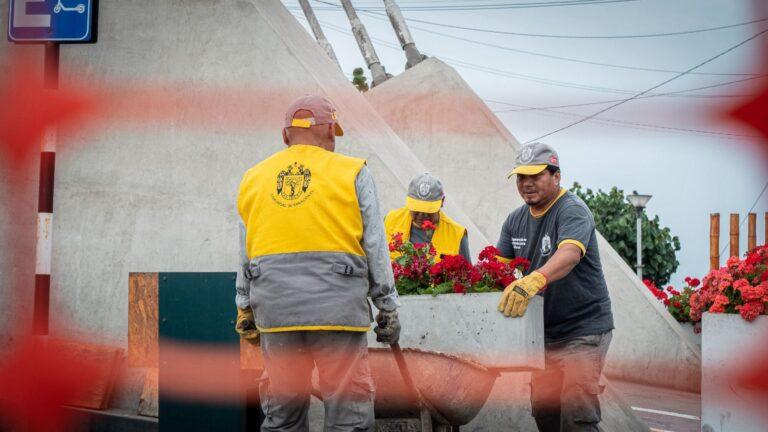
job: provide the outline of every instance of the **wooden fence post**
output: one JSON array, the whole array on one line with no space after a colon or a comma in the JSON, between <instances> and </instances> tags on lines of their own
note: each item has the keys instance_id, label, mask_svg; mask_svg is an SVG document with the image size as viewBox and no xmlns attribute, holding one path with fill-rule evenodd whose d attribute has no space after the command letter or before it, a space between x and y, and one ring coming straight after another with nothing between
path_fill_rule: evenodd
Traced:
<instances>
[{"instance_id":1,"label":"wooden fence post","mask_svg":"<svg viewBox=\"0 0 768 432\"><path fill-rule=\"evenodd\" d=\"M732 213L730 216L730 257L739 257L739 214Z\"/></svg>"},{"instance_id":2,"label":"wooden fence post","mask_svg":"<svg viewBox=\"0 0 768 432\"><path fill-rule=\"evenodd\" d=\"M748 250L753 250L756 246L756 213L748 213Z\"/></svg>"},{"instance_id":3,"label":"wooden fence post","mask_svg":"<svg viewBox=\"0 0 768 432\"><path fill-rule=\"evenodd\" d=\"M720 248L719 244L720 232L720 213L710 214L710 270L718 269L720 266Z\"/></svg>"}]
</instances>

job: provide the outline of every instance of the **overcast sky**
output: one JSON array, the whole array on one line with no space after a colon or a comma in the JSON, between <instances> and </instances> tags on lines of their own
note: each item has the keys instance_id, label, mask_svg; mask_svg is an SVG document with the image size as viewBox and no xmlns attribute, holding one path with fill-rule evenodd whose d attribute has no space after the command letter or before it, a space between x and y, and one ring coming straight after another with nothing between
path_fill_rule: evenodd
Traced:
<instances>
[{"instance_id":1,"label":"overcast sky","mask_svg":"<svg viewBox=\"0 0 768 432\"><path fill-rule=\"evenodd\" d=\"M487 31L568 36L607 36L678 32L731 25L760 19L749 0L651 0L621 1L575 6L446 10L440 6L498 6L535 2L531 0L445 0L417 1L399 0L406 18L443 24L443 26L411 21L411 30L418 48L451 64L521 142L531 140L593 113L611 104L531 110L526 107L548 107L623 99L652 87L724 51L768 27L768 21L711 31L660 37L594 39L507 35ZM721 246L727 246L728 213L739 212L744 217L768 181L766 156L758 151L753 131L735 124L717 123L711 112L744 99L732 96L756 93L749 83L760 83L760 79L669 96L647 98L629 102L598 117L543 139L560 152L565 186L577 181L593 189L617 187L654 195L647 210L680 237L682 249L677 255L681 265L672 282L678 286L686 275L701 277L708 271L709 213L721 212ZM758 72L758 43L768 41L758 38L695 70L706 74L688 74L659 88L655 93L669 93L745 79ZM405 60L391 27L383 14L382 0L353 0L387 71L396 75L403 71ZM327 4L339 4L339 0L310 0L346 74L364 63L343 11ZM763 243L763 213L768 210L765 194L758 202L758 243ZM283 1L298 18L304 18L296 0ZM742 252L746 247L746 222L742 229ZM486 32L456 29L444 25L482 29ZM613 64L621 67L587 64L582 62ZM433 10L416 10L424 6Z\"/></svg>"}]
</instances>

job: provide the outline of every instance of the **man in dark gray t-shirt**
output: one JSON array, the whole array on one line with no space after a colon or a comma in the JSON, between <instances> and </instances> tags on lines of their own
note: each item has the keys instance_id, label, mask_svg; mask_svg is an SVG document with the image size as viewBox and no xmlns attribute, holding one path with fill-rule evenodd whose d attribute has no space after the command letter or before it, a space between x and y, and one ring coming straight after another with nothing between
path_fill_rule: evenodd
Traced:
<instances>
[{"instance_id":1,"label":"man in dark gray t-shirt","mask_svg":"<svg viewBox=\"0 0 768 432\"><path fill-rule=\"evenodd\" d=\"M603 388L599 380L614 326L610 300L599 256L594 219L590 210L580 198L560 187L559 159L555 150L545 144L535 143L523 147L518 154L515 168L509 176L516 175L517 188L527 205L514 210L505 221L497 247L503 258L523 257L531 261L530 273L505 289L498 308L508 316L522 316L531 296L539 294L544 297L545 357L546 370L532 374L531 391L532 412L540 431L596 431L601 418L598 397Z\"/></svg>"}]
</instances>

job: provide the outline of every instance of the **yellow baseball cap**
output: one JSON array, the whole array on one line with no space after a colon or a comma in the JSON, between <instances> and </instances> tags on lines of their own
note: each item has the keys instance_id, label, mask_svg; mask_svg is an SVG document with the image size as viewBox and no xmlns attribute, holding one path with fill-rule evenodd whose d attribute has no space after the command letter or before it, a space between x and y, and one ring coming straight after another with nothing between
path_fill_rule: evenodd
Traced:
<instances>
[{"instance_id":1,"label":"yellow baseball cap","mask_svg":"<svg viewBox=\"0 0 768 432\"><path fill-rule=\"evenodd\" d=\"M532 143L522 147L517 154L514 168L508 175L509 178L516 174L527 175L536 175L542 172L549 166L554 166L559 168L559 158L556 151L549 145L541 143Z\"/></svg>"},{"instance_id":2,"label":"yellow baseball cap","mask_svg":"<svg viewBox=\"0 0 768 432\"><path fill-rule=\"evenodd\" d=\"M410 182L406 199L406 207L411 211L423 213L438 213L442 207L444 195L444 189L440 180L429 173L425 173L416 177Z\"/></svg>"}]
</instances>

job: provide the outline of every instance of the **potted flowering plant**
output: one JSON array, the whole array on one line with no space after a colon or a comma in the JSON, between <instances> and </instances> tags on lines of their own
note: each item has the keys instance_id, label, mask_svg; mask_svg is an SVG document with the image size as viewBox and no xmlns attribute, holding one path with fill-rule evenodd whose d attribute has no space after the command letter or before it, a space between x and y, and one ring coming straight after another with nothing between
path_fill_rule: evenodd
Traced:
<instances>
[{"instance_id":1,"label":"potted flowering plant","mask_svg":"<svg viewBox=\"0 0 768 432\"><path fill-rule=\"evenodd\" d=\"M762 246L747 252L743 260L733 256L728 259L726 266L711 271L702 281L702 288L690 297L691 319L702 319L702 430L715 426L729 430L752 431L765 430L765 423L753 414L764 408L764 403L754 392L750 392L733 382L732 370L752 365L754 359L750 349L768 333L768 319L765 315L768 301L768 247Z\"/></svg>"},{"instance_id":2,"label":"potted flowering plant","mask_svg":"<svg viewBox=\"0 0 768 432\"><path fill-rule=\"evenodd\" d=\"M753 321L766 312L766 304L768 300L768 246L761 246L747 253L744 260L734 257L729 258L725 267L713 270L703 279L703 284L700 292L693 294L690 299L691 308L690 315L693 320L699 320L704 312L738 314L746 321Z\"/></svg>"},{"instance_id":3,"label":"potted flowering plant","mask_svg":"<svg viewBox=\"0 0 768 432\"><path fill-rule=\"evenodd\" d=\"M701 334L700 317L691 317L691 307L690 300L693 295L698 293L701 282L698 278L685 277L685 287L680 291L676 290L672 285L663 290L658 287L651 281L647 279L643 281L651 293L664 304L667 310L682 326L683 331L687 334L690 339L700 346L701 344Z\"/></svg>"},{"instance_id":4,"label":"potted flowering plant","mask_svg":"<svg viewBox=\"0 0 768 432\"><path fill-rule=\"evenodd\" d=\"M392 264L396 287L400 295L435 295L453 293L483 293L500 291L513 282L530 266L529 261L523 258L516 258L508 262L499 258L499 250L492 246L488 246L480 253L477 264L473 265L460 255L445 255L439 262L435 262L436 250L428 243L411 243L403 240L403 233L396 233L392 237L389 247L394 257ZM427 220L422 227L426 230L434 229L434 225Z\"/></svg>"},{"instance_id":5,"label":"potted flowering plant","mask_svg":"<svg viewBox=\"0 0 768 432\"><path fill-rule=\"evenodd\" d=\"M400 340L401 346L454 354L480 361L487 367L541 369L544 365L543 297L533 297L524 317L510 320L497 310L500 291L519 277L529 266L528 260L516 259L510 262L498 257L500 252L492 246L487 247L480 253L477 263L473 265L460 255L444 255L438 258L434 247L427 243L412 243L405 240L403 233L396 233L391 237L389 246L396 288L401 297L399 312L403 330ZM422 226L429 240L436 227L430 223ZM369 346L377 346L373 335L369 334Z\"/></svg>"}]
</instances>

